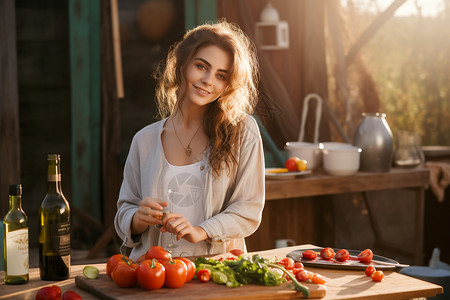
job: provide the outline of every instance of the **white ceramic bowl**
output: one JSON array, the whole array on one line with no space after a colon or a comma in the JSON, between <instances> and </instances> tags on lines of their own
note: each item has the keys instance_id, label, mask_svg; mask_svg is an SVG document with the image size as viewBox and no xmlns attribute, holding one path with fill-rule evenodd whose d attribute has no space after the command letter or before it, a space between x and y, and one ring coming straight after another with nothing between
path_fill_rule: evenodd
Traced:
<instances>
[{"instance_id":1,"label":"white ceramic bowl","mask_svg":"<svg viewBox=\"0 0 450 300\"><path fill-rule=\"evenodd\" d=\"M335 145L324 146L323 153L323 165L326 172L331 175L342 176L352 175L358 171L360 163L360 159L361 149L353 146L349 144L345 144L339 145L335 144Z\"/></svg>"},{"instance_id":2,"label":"white ceramic bowl","mask_svg":"<svg viewBox=\"0 0 450 300\"><path fill-rule=\"evenodd\" d=\"M322 160L322 152L323 144L316 144L304 142L287 142L285 147L288 152L290 157L295 156L299 158L307 161L307 170L313 170L321 164Z\"/></svg>"}]
</instances>

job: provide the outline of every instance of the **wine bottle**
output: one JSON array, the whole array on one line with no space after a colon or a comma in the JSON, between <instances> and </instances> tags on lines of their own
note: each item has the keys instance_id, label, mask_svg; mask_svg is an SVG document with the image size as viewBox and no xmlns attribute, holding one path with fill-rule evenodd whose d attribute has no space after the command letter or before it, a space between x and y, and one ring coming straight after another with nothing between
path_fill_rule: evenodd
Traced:
<instances>
[{"instance_id":1,"label":"wine bottle","mask_svg":"<svg viewBox=\"0 0 450 300\"><path fill-rule=\"evenodd\" d=\"M9 186L9 210L5 216L3 221L3 225L4 263L5 269L4 282L7 284L24 284L29 282L29 241L28 220L26 215L22 208L21 200L22 192L22 188L21 184L14 184Z\"/></svg>"},{"instance_id":2,"label":"wine bottle","mask_svg":"<svg viewBox=\"0 0 450 300\"><path fill-rule=\"evenodd\" d=\"M61 180L60 157L58 154L49 154L47 159L48 161L48 180L47 193L41 204L39 211L39 259L40 277L44 280L63 280L68 278L70 274L70 229L71 225L69 204L62 192L61 187Z\"/></svg>"}]
</instances>

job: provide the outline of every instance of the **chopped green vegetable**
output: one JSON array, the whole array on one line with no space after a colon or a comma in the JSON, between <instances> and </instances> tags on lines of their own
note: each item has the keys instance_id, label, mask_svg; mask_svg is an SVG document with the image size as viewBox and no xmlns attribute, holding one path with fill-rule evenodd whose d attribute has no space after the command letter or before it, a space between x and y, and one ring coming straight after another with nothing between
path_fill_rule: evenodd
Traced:
<instances>
[{"instance_id":1,"label":"chopped green vegetable","mask_svg":"<svg viewBox=\"0 0 450 300\"><path fill-rule=\"evenodd\" d=\"M96 279L98 278L99 272L98 268L91 266L85 266L83 269L83 273L86 278L92 279Z\"/></svg>"},{"instance_id":2,"label":"chopped green vegetable","mask_svg":"<svg viewBox=\"0 0 450 300\"><path fill-rule=\"evenodd\" d=\"M298 282L292 274L276 263L276 261L269 261L256 254L251 257L249 256L241 256L236 260L226 260L222 261L210 259L202 257L197 258L195 262L197 271L203 269L209 269L212 275L212 279L215 283L224 284L228 287L236 287L250 283L268 286L277 286L286 281L285 274L292 280L296 291L301 292L305 297L309 297L309 289Z\"/></svg>"}]
</instances>

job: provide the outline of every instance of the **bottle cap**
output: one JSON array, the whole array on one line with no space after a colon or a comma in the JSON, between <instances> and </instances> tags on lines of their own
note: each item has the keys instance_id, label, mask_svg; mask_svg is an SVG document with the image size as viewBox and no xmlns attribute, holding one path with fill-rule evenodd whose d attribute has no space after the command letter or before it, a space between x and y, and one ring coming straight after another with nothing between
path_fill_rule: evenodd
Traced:
<instances>
[{"instance_id":1,"label":"bottle cap","mask_svg":"<svg viewBox=\"0 0 450 300\"><path fill-rule=\"evenodd\" d=\"M22 185L20 184L11 184L9 187L9 195L22 195Z\"/></svg>"},{"instance_id":2,"label":"bottle cap","mask_svg":"<svg viewBox=\"0 0 450 300\"><path fill-rule=\"evenodd\" d=\"M46 159L51 160L60 160L60 155L58 154L48 154L48 158Z\"/></svg>"}]
</instances>

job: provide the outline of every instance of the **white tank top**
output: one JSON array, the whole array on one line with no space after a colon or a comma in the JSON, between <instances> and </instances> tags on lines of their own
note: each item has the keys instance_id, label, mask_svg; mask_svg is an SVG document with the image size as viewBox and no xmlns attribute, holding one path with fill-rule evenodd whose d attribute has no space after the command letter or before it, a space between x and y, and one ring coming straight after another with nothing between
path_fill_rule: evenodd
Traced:
<instances>
[{"instance_id":1,"label":"white tank top","mask_svg":"<svg viewBox=\"0 0 450 300\"><path fill-rule=\"evenodd\" d=\"M193 226L197 226L205 220L204 213L204 202L203 198L205 183L202 179L202 172L204 172L203 162L201 161L190 165L180 166L175 166L168 163L168 167L163 175L163 185L165 193L165 200L169 202L167 209L177 213L181 213ZM173 240L179 246L175 248L168 247L172 242L171 233L163 233L161 236L160 245L165 249L172 252L173 257L182 255L185 256L206 255L207 251L206 241L202 241L197 243L191 243L183 239L177 241L175 235Z\"/></svg>"}]
</instances>

